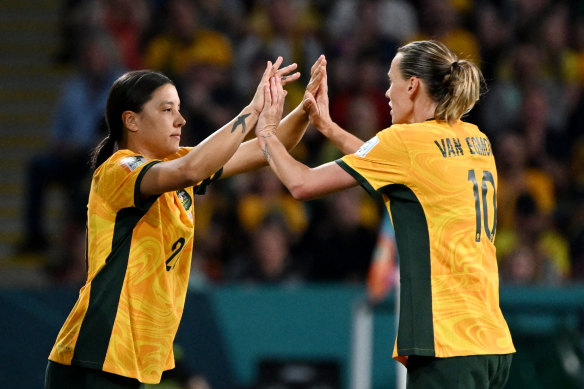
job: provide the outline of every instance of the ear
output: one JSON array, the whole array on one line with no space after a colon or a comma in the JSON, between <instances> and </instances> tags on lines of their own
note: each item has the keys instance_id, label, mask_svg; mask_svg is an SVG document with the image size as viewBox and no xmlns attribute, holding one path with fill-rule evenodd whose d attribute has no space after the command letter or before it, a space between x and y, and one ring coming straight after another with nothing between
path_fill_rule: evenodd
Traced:
<instances>
[{"instance_id":1,"label":"ear","mask_svg":"<svg viewBox=\"0 0 584 389\"><path fill-rule=\"evenodd\" d=\"M415 96L417 92L420 87L420 82L418 77L412 76L411 78L410 76L408 87L408 93L411 97Z\"/></svg>"},{"instance_id":2,"label":"ear","mask_svg":"<svg viewBox=\"0 0 584 389\"><path fill-rule=\"evenodd\" d=\"M125 128L132 132L136 132L138 131L138 127L137 122L136 113L132 111L124 111L122 114L122 122Z\"/></svg>"}]
</instances>

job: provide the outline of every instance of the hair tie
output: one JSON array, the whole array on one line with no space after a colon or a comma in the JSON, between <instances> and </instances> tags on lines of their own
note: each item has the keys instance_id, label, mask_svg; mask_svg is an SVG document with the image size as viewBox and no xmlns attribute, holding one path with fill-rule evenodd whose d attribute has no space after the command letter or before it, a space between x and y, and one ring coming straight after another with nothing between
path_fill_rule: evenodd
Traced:
<instances>
[{"instance_id":1,"label":"hair tie","mask_svg":"<svg viewBox=\"0 0 584 389\"><path fill-rule=\"evenodd\" d=\"M457 60L453 62L452 61L451 68L451 72L452 72L458 68L459 66L459 61Z\"/></svg>"}]
</instances>

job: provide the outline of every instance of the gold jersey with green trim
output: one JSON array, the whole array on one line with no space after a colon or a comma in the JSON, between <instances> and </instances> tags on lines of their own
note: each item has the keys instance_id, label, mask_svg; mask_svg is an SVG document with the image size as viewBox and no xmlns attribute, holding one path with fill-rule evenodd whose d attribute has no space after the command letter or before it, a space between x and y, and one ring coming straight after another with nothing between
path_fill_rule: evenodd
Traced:
<instances>
[{"instance_id":1,"label":"gold jersey with green trim","mask_svg":"<svg viewBox=\"0 0 584 389\"><path fill-rule=\"evenodd\" d=\"M475 125L460 121L451 126L444 122L430 120L422 123L394 125L380 132L366 143L354 154L345 156L336 162L375 197L382 200L393 221L400 263L400 314L394 357L405 364L409 355L445 357L492 354L503 354L515 352L509 329L499 307L499 281L495 247L497 171L489 140Z\"/></svg>"},{"instance_id":2,"label":"gold jersey with green trim","mask_svg":"<svg viewBox=\"0 0 584 389\"><path fill-rule=\"evenodd\" d=\"M143 199L138 189L146 171L160 161L148 159L128 150L120 150L103 163L94 173L88 202L87 253L88 276L75 305L58 335L48 359L61 364L83 366L137 379L146 383L159 383L163 371L174 367L173 343L183 311L189 278L194 236L194 211L193 194L204 192L205 186L220 176L221 170L211 177L192 187ZM168 159L178 158L187 154L190 148L182 148Z\"/></svg>"}]
</instances>

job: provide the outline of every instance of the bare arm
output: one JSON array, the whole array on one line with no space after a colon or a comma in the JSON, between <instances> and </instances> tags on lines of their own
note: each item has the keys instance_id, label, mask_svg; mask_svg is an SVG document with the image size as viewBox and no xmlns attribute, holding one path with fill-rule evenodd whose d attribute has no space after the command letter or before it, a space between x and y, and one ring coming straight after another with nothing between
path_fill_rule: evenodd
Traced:
<instances>
[{"instance_id":1,"label":"bare arm","mask_svg":"<svg viewBox=\"0 0 584 389\"><path fill-rule=\"evenodd\" d=\"M147 171L142 180L140 190L143 196L149 196L192 186L210 176L222 167L235 152L249 131L255 127L258 117L257 112L248 106L234 119L201 142L183 157L173 160L160 163L155 165Z\"/></svg>"},{"instance_id":2,"label":"bare arm","mask_svg":"<svg viewBox=\"0 0 584 389\"><path fill-rule=\"evenodd\" d=\"M308 200L321 197L331 193L358 185L358 182L335 162L330 162L314 168L309 167L294 159L275 136L262 137L263 150L265 157L268 161L271 168L281 181L287 188L295 199L302 200Z\"/></svg>"},{"instance_id":3,"label":"bare arm","mask_svg":"<svg viewBox=\"0 0 584 389\"><path fill-rule=\"evenodd\" d=\"M231 159L227 162L223 168L222 178L225 178L262 167L267 165L267 162L263 155L257 137L241 144ZM291 150L299 141L303 135L308 125L308 116L304 111L300 104L280 122L277 131L277 136L287 150Z\"/></svg>"},{"instance_id":4,"label":"bare arm","mask_svg":"<svg viewBox=\"0 0 584 389\"><path fill-rule=\"evenodd\" d=\"M310 168L293 158L275 135L275 129L282 112L283 98L286 94L282 89L278 78L273 77L270 81L270 88L266 87L265 105L257 124L256 133L265 157L273 171L296 199L305 200L319 197L343 189L358 185L357 181L334 162L327 163L316 168Z\"/></svg>"},{"instance_id":5,"label":"bare arm","mask_svg":"<svg viewBox=\"0 0 584 389\"><path fill-rule=\"evenodd\" d=\"M352 154L356 152L364 143L364 141L340 127L339 125L331 121L329 125L318 128L319 131L328 139L340 150L342 154Z\"/></svg>"},{"instance_id":6,"label":"bare arm","mask_svg":"<svg viewBox=\"0 0 584 389\"><path fill-rule=\"evenodd\" d=\"M222 178L229 177L244 172L256 169L267 165L267 161L264 157L257 139L257 138L248 141L242 144L234 155L224 167L223 170ZM299 142L307 129L309 122L308 112L301 103L279 123L276 133L277 136L287 150L292 150ZM321 83L326 71L326 59L322 54L315 62L311 69L311 78L306 86L305 97L315 95L322 84ZM282 86L291 81L290 77L282 77Z\"/></svg>"},{"instance_id":7,"label":"bare arm","mask_svg":"<svg viewBox=\"0 0 584 389\"><path fill-rule=\"evenodd\" d=\"M195 147L185 156L174 160L158 163L147 171L142 180L140 190L142 196L150 196L191 186L210 176L226 164L236 151L247 134L254 129L261 111L264 105L264 86L268 84L269 78L277 72L282 60L280 56L274 65L268 61L265 71L250 105L243 109L239 115L207 138ZM288 66L290 72L296 66Z\"/></svg>"}]
</instances>

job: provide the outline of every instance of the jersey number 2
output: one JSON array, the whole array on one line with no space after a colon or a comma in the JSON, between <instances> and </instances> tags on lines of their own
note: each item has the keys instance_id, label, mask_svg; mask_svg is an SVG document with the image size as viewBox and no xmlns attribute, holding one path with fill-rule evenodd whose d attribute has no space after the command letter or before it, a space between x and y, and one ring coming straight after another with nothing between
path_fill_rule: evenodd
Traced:
<instances>
[{"instance_id":1,"label":"jersey number 2","mask_svg":"<svg viewBox=\"0 0 584 389\"><path fill-rule=\"evenodd\" d=\"M166 270L169 271L175 266L176 262L175 260L173 264L173 259L176 257L183 247L185 243L185 239L181 237L173 244L172 248L173 252L171 256L166 260Z\"/></svg>"},{"instance_id":2,"label":"jersey number 2","mask_svg":"<svg viewBox=\"0 0 584 389\"><path fill-rule=\"evenodd\" d=\"M487 237L490 241L494 240L496 228L497 218L496 191L494 179L492 173L489 171L484 170L479 191L479 184L474 170L468 170L468 181L472 181L475 204L476 218L476 224L475 241L480 242L482 234L482 225L484 225L485 232ZM487 194L489 183L492 187L493 193L492 199L493 217L494 218L492 228L489 228L489 208ZM481 198L482 200L482 213L481 210Z\"/></svg>"}]
</instances>

